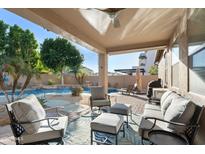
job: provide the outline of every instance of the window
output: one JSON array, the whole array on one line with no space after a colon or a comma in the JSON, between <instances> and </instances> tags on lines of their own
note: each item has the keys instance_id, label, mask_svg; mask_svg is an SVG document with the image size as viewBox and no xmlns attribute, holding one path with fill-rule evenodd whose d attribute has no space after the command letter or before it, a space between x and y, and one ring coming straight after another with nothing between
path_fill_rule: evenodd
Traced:
<instances>
[{"instance_id":1,"label":"window","mask_svg":"<svg viewBox=\"0 0 205 154\"><path fill-rule=\"evenodd\" d=\"M172 75L172 86L175 87L179 87L179 47L178 40L176 40L171 50L172 52L172 69L171 67L172 71L171 69Z\"/></svg>"},{"instance_id":2,"label":"window","mask_svg":"<svg viewBox=\"0 0 205 154\"><path fill-rule=\"evenodd\" d=\"M205 9L191 9L191 14L190 18L188 22L188 43L189 63L189 91L197 93L203 95L205 95L205 19Z\"/></svg>"}]
</instances>

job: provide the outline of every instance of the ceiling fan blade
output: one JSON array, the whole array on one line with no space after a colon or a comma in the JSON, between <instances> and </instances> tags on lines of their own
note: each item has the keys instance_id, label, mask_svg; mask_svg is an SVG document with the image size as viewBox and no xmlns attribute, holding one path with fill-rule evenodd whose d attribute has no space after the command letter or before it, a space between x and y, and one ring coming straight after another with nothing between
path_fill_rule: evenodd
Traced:
<instances>
[{"instance_id":1,"label":"ceiling fan blade","mask_svg":"<svg viewBox=\"0 0 205 154\"><path fill-rule=\"evenodd\" d=\"M119 19L120 18L116 17L112 19L112 23L114 28L119 28L121 26L120 23Z\"/></svg>"},{"instance_id":2,"label":"ceiling fan blade","mask_svg":"<svg viewBox=\"0 0 205 154\"><path fill-rule=\"evenodd\" d=\"M118 16L120 12L121 11L125 9L126 8L86 8L86 10L96 10L106 13L108 16L109 14L109 16L111 20L111 22L114 28L119 28L120 26L120 21Z\"/></svg>"},{"instance_id":3,"label":"ceiling fan blade","mask_svg":"<svg viewBox=\"0 0 205 154\"><path fill-rule=\"evenodd\" d=\"M110 13L116 13L120 11L126 9L124 8L96 8L96 9L104 12L109 14Z\"/></svg>"}]
</instances>

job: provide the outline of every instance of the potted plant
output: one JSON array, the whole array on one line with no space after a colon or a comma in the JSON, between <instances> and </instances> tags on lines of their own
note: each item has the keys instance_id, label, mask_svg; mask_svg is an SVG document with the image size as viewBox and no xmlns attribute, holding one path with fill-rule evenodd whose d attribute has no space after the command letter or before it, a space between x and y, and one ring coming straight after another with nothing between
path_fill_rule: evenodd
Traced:
<instances>
[{"instance_id":1,"label":"potted plant","mask_svg":"<svg viewBox=\"0 0 205 154\"><path fill-rule=\"evenodd\" d=\"M83 92L83 88L81 87L73 87L72 89L71 87L72 95L73 96L81 96L79 95Z\"/></svg>"}]
</instances>

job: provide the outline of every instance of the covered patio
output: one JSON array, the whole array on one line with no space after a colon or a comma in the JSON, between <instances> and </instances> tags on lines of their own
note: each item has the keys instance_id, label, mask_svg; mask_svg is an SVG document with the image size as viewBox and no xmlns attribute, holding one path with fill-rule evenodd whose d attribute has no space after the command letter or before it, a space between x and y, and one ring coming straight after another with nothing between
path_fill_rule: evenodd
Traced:
<instances>
[{"instance_id":1,"label":"covered patio","mask_svg":"<svg viewBox=\"0 0 205 154\"><path fill-rule=\"evenodd\" d=\"M197 86L193 86L193 79L198 80L192 70L194 66L194 58L192 58L193 66L189 66L191 52L189 54L189 47L193 45L197 45L202 48L196 53L204 49L203 47L205 39L204 22L205 13L205 9L177 9L173 8L163 9L118 9L58 9L26 9L15 9L13 8L8 10L37 24L43 27L49 31L52 31L70 40L88 48L95 52L97 52L99 56L99 85L105 88L106 92L108 88L108 56L116 54L120 54L139 51L157 50L158 52L156 59L159 71L157 76L163 80L163 87L166 87L170 90L172 90L185 97L189 97L193 102L200 106L204 105L204 78L200 76L201 81L197 82ZM193 144L205 144L204 129L205 125L204 112L200 121L200 129ZM178 47L178 60L177 67L172 63L174 50L175 47ZM112 15L117 15L118 24L116 25ZM204 71L204 63L200 63L200 71ZM201 84L202 88L197 87Z\"/></svg>"},{"instance_id":2,"label":"covered patio","mask_svg":"<svg viewBox=\"0 0 205 154\"><path fill-rule=\"evenodd\" d=\"M118 17L121 26L117 27L114 27L111 17L107 13L102 10L94 9L8 9L8 10L29 20L43 27L49 31L52 31L66 38L90 49L95 52L99 53L99 85L104 86L106 90L108 86L108 80L107 75L108 71L108 57L109 55L126 53L140 51L145 51L153 49L157 50L161 50L166 48L173 33L180 19L185 11L185 9L123 9L115 13Z\"/></svg>"}]
</instances>

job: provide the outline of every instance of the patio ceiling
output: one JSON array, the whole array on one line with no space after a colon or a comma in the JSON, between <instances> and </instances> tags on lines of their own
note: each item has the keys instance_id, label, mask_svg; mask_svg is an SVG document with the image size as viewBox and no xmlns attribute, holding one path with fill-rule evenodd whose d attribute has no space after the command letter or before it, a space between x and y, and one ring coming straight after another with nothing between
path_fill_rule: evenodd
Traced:
<instances>
[{"instance_id":1,"label":"patio ceiling","mask_svg":"<svg viewBox=\"0 0 205 154\"><path fill-rule=\"evenodd\" d=\"M153 9L149 8L131 9L125 9L119 12L120 27L116 28L113 27L110 17L105 13L101 11L94 9L85 9L63 8L47 8L31 9L13 8L8 10L29 20L49 30L61 35L89 48L94 51L101 53L106 52L110 54L121 53L129 51L138 50L143 50L151 48L160 49L165 48L168 43L171 36L178 23L179 19L182 15L184 9Z\"/></svg>"}]
</instances>

